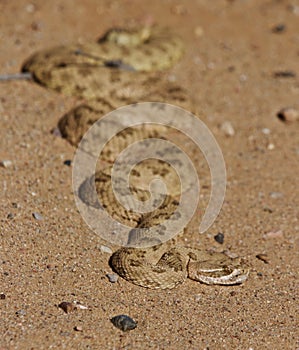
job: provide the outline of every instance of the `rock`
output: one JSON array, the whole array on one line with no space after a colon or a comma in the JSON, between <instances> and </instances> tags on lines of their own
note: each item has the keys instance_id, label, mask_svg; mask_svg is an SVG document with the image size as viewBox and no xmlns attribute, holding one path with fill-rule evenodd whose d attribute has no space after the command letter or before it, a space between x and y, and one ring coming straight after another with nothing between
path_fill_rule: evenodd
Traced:
<instances>
[{"instance_id":1,"label":"rock","mask_svg":"<svg viewBox=\"0 0 299 350\"><path fill-rule=\"evenodd\" d=\"M125 332L128 331L135 329L137 327L137 323L130 317L126 315L119 315L112 318L111 317L111 322L112 322L114 326Z\"/></svg>"},{"instance_id":2,"label":"rock","mask_svg":"<svg viewBox=\"0 0 299 350\"><path fill-rule=\"evenodd\" d=\"M276 146L272 143L270 143L267 145L267 149L269 150L273 150L275 147Z\"/></svg>"},{"instance_id":3,"label":"rock","mask_svg":"<svg viewBox=\"0 0 299 350\"><path fill-rule=\"evenodd\" d=\"M214 238L218 243L223 244L224 240L224 234L219 232L218 234L214 236Z\"/></svg>"},{"instance_id":4,"label":"rock","mask_svg":"<svg viewBox=\"0 0 299 350\"><path fill-rule=\"evenodd\" d=\"M11 165L12 167L12 163L13 164L11 160L3 160L0 162L0 166L6 168L10 167Z\"/></svg>"},{"instance_id":5,"label":"rock","mask_svg":"<svg viewBox=\"0 0 299 350\"><path fill-rule=\"evenodd\" d=\"M275 33L281 33L285 31L286 29L286 25L282 23L276 25L272 28L272 32Z\"/></svg>"},{"instance_id":6,"label":"rock","mask_svg":"<svg viewBox=\"0 0 299 350\"><path fill-rule=\"evenodd\" d=\"M283 70L281 71L275 71L273 74L274 78L294 78L296 77L296 73L294 71L288 70Z\"/></svg>"},{"instance_id":7,"label":"rock","mask_svg":"<svg viewBox=\"0 0 299 350\"><path fill-rule=\"evenodd\" d=\"M230 137L235 135L235 133L234 129L232 125L229 121L226 121L221 124L220 129L225 135Z\"/></svg>"},{"instance_id":8,"label":"rock","mask_svg":"<svg viewBox=\"0 0 299 350\"><path fill-rule=\"evenodd\" d=\"M74 329L75 331L82 332L83 330L84 329L80 326L75 326Z\"/></svg>"},{"instance_id":9,"label":"rock","mask_svg":"<svg viewBox=\"0 0 299 350\"><path fill-rule=\"evenodd\" d=\"M282 238L283 236L283 232L282 230L278 230L276 231L271 231L265 234L264 235L263 237L267 239L268 238Z\"/></svg>"},{"instance_id":10,"label":"rock","mask_svg":"<svg viewBox=\"0 0 299 350\"><path fill-rule=\"evenodd\" d=\"M111 274L109 273L106 275L110 282L112 283L116 283L118 279L119 276L116 274Z\"/></svg>"},{"instance_id":11,"label":"rock","mask_svg":"<svg viewBox=\"0 0 299 350\"><path fill-rule=\"evenodd\" d=\"M268 128L264 128L263 127L262 132L264 135L269 135L271 132L272 131Z\"/></svg>"},{"instance_id":12,"label":"rock","mask_svg":"<svg viewBox=\"0 0 299 350\"><path fill-rule=\"evenodd\" d=\"M299 121L299 109L296 109L291 107L287 107L282 109L277 113L277 117L281 120L286 123L291 123L297 121Z\"/></svg>"},{"instance_id":13,"label":"rock","mask_svg":"<svg viewBox=\"0 0 299 350\"><path fill-rule=\"evenodd\" d=\"M257 258L267 264L269 263L269 260L267 254L260 253L262 254L257 254L256 257Z\"/></svg>"},{"instance_id":14,"label":"rock","mask_svg":"<svg viewBox=\"0 0 299 350\"><path fill-rule=\"evenodd\" d=\"M4 293L0 293L0 300L2 300L6 299L6 295Z\"/></svg>"},{"instance_id":15,"label":"rock","mask_svg":"<svg viewBox=\"0 0 299 350\"><path fill-rule=\"evenodd\" d=\"M60 308L66 313L68 313L72 312L76 309L76 305L74 303L68 302L62 302L57 306Z\"/></svg>"},{"instance_id":16,"label":"rock","mask_svg":"<svg viewBox=\"0 0 299 350\"><path fill-rule=\"evenodd\" d=\"M279 192L270 192L270 197L274 199L278 199L283 197L284 196L283 193Z\"/></svg>"},{"instance_id":17,"label":"rock","mask_svg":"<svg viewBox=\"0 0 299 350\"><path fill-rule=\"evenodd\" d=\"M35 219L40 221L43 220L43 216L40 214L36 212L33 212L32 215Z\"/></svg>"},{"instance_id":18,"label":"rock","mask_svg":"<svg viewBox=\"0 0 299 350\"><path fill-rule=\"evenodd\" d=\"M112 254L112 251L109 247L102 245L100 247L101 252L105 253Z\"/></svg>"},{"instance_id":19,"label":"rock","mask_svg":"<svg viewBox=\"0 0 299 350\"><path fill-rule=\"evenodd\" d=\"M71 160L65 160L63 164L69 166L71 166L72 162Z\"/></svg>"},{"instance_id":20,"label":"rock","mask_svg":"<svg viewBox=\"0 0 299 350\"><path fill-rule=\"evenodd\" d=\"M16 310L16 315L19 316L25 316L26 314L26 310L22 309L17 311Z\"/></svg>"}]
</instances>

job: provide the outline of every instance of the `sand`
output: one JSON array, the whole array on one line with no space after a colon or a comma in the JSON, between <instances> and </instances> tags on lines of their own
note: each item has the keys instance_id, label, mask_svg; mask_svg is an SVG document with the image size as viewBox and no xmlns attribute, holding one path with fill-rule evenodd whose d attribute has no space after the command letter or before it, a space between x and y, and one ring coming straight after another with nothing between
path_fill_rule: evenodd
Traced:
<instances>
[{"instance_id":1,"label":"sand","mask_svg":"<svg viewBox=\"0 0 299 350\"><path fill-rule=\"evenodd\" d=\"M1 45L0 74L19 72L23 61L34 51L55 45L95 39L110 27L153 22L179 33L187 45L183 59L172 70L173 77L186 88L197 103L201 118L213 133L223 152L227 171L227 191L221 213L206 234L199 234L197 217L189 225L184 238L185 243L219 251L225 250L243 257L252 270L245 284L231 287L207 286L188 280L176 289L165 291L144 289L120 279L112 284L105 275L112 272L108 264L109 254L101 251L101 245L116 248L103 240L88 227L77 210L72 191L72 167L63 163L73 158L75 149L64 140L50 133L61 116L81 101L48 90L30 81L6 81L0 83L0 160L11 160L10 166L0 168L1 187L0 210L1 219L0 282L0 349L269 349L298 349L298 320L296 316L298 289L298 189L299 121L285 123L275 116L280 109L290 106L299 107L299 56L299 1L248 0L182 1L151 0L65 1L20 0L0 2L0 39ZM138 322L136 329L125 333L113 326L109 319L120 314L126 314ZM87 307L66 314L57 304L76 301ZM234 135L228 136L221 126L226 120L233 127ZM221 231L224 235L224 244L217 243L213 237ZM276 72L292 71L291 76L277 76ZM203 201L209 197L209 184L203 192ZM203 181L209 183L208 172Z\"/></svg>"}]
</instances>

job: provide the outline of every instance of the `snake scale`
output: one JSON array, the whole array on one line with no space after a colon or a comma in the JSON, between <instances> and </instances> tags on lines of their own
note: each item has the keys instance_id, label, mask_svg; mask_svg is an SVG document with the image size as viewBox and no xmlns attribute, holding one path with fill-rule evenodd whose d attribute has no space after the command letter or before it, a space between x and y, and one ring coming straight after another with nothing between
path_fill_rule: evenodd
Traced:
<instances>
[{"instance_id":1,"label":"snake scale","mask_svg":"<svg viewBox=\"0 0 299 350\"><path fill-rule=\"evenodd\" d=\"M184 49L182 41L175 35L164 29L146 27L136 30L112 29L108 31L96 42L66 45L43 50L32 55L24 64L22 70L31 73L35 82L64 94L83 98L84 102L64 115L58 125L62 135L73 145L77 146L88 128L103 115L123 105L144 101L155 101L172 103L195 112L194 104L187 93L179 84L168 80L167 72L182 56ZM158 240L154 242L154 246L149 248L136 248L130 247L135 241L139 244L145 238L136 236L136 228L147 228L169 219L178 204L180 185L170 166L160 161L150 159L137 165L132 172L130 187L133 196L142 201L149 199L148 182L153 176L159 175L168 184L170 191L159 206L151 213L144 214L125 209L116 199L112 188L111 175L112 165L118 153L133 142L143 139L155 137L164 137L167 133L163 126L153 125L139 128L127 128L113 138L106 146L101 157L107 162L108 166L96 172L94 176L82 183L79 192L80 197L87 205L99 207L97 198L90 195L89 190L90 181L94 181L101 204L101 208L107 210L112 217L132 228L129 237L128 246L119 249L110 257L110 266L124 279L139 286L156 289L170 289L183 282L187 277L206 284L232 285L242 283L247 279L248 270L240 259L232 259L221 253L209 253L201 249L179 246L173 240L162 244Z\"/></svg>"}]
</instances>

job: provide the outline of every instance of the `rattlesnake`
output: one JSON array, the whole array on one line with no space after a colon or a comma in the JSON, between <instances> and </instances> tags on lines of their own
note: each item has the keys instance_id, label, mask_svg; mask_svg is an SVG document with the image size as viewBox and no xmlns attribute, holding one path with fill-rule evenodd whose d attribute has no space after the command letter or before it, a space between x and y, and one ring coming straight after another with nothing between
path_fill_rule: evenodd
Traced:
<instances>
[{"instance_id":1,"label":"rattlesnake","mask_svg":"<svg viewBox=\"0 0 299 350\"><path fill-rule=\"evenodd\" d=\"M143 28L135 31L113 29L107 32L97 43L73 44L45 50L32 55L23 65L23 71L32 73L34 80L43 85L62 93L81 97L87 101L63 116L59 122L59 128L63 136L72 144L77 146L88 128L103 115L121 105L143 101L156 101L173 103L194 111L194 105L185 90L180 86L168 80L164 70L171 67L183 54L183 45L181 40L167 31L153 28ZM111 256L110 263L113 269L126 280L141 286L151 288L172 288L182 282L186 277L209 284L220 284L229 285L241 283L247 278L248 271L239 260L234 260L221 253L208 253L198 249L177 246L173 241L161 244L160 240L147 235L139 236L136 229L141 227L146 231L148 227L159 225L170 218L178 204L180 189L176 175L171 172L171 166L155 160L148 160L134 167L130 185L133 196L142 201L148 200L150 196L147 190L148 181L154 174L162 177L169 186L169 191L160 204L152 213L144 214L123 208L118 202L112 190L111 173L112 165L97 171L93 177L85 180L80 187L78 193L82 201L92 207L105 209L115 219L132 228L127 246L119 249ZM111 165L120 151L131 143L146 138L160 137L165 138L168 127L153 125L137 128L127 128L109 142L102 153L102 160ZM152 248L132 248L132 245L142 246L144 242L150 240L154 240ZM100 201L88 190L94 181ZM93 153L93 149L86 149L87 152ZM185 176L188 182L188 168Z\"/></svg>"}]
</instances>

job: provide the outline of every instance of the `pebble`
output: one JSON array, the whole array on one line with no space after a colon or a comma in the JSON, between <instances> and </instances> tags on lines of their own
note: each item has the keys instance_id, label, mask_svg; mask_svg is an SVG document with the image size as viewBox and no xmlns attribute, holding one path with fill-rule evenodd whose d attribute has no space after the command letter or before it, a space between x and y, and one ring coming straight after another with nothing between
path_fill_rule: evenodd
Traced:
<instances>
[{"instance_id":1,"label":"pebble","mask_svg":"<svg viewBox=\"0 0 299 350\"><path fill-rule=\"evenodd\" d=\"M294 78L296 77L296 73L293 71L289 70L285 70L283 71L277 71L273 73L275 74L273 74L275 78Z\"/></svg>"},{"instance_id":2,"label":"pebble","mask_svg":"<svg viewBox=\"0 0 299 350\"><path fill-rule=\"evenodd\" d=\"M12 163L13 164L11 160L3 160L0 162L0 166L6 168L10 167L11 165L12 167Z\"/></svg>"},{"instance_id":3,"label":"pebble","mask_svg":"<svg viewBox=\"0 0 299 350\"><path fill-rule=\"evenodd\" d=\"M269 135L271 132L271 130L267 128L263 128L262 131L263 134L265 135Z\"/></svg>"},{"instance_id":4,"label":"pebble","mask_svg":"<svg viewBox=\"0 0 299 350\"><path fill-rule=\"evenodd\" d=\"M7 218L8 219L12 219L16 216L12 213L8 213Z\"/></svg>"},{"instance_id":5,"label":"pebble","mask_svg":"<svg viewBox=\"0 0 299 350\"><path fill-rule=\"evenodd\" d=\"M125 332L128 331L135 329L137 327L137 323L130 317L126 315L120 315L116 316L115 315L112 319L111 317L111 322L112 322L114 326Z\"/></svg>"},{"instance_id":6,"label":"pebble","mask_svg":"<svg viewBox=\"0 0 299 350\"><path fill-rule=\"evenodd\" d=\"M268 151L269 150L271 150L275 149L275 145L273 143L269 143L267 146Z\"/></svg>"},{"instance_id":7,"label":"pebble","mask_svg":"<svg viewBox=\"0 0 299 350\"><path fill-rule=\"evenodd\" d=\"M63 164L69 166L71 166L72 162L71 160L65 160Z\"/></svg>"},{"instance_id":8,"label":"pebble","mask_svg":"<svg viewBox=\"0 0 299 350\"><path fill-rule=\"evenodd\" d=\"M80 326L75 326L74 329L75 331L82 332L83 330L84 329Z\"/></svg>"},{"instance_id":9,"label":"pebble","mask_svg":"<svg viewBox=\"0 0 299 350\"><path fill-rule=\"evenodd\" d=\"M284 196L283 193L279 192L270 192L270 197L274 199L278 199L283 197Z\"/></svg>"},{"instance_id":10,"label":"pebble","mask_svg":"<svg viewBox=\"0 0 299 350\"><path fill-rule=\"evenodd\" d=\"M118 279L119 276L116 274L111 274L109 273L106 275L108 279L111 283L116 283Z\"/></svg>"},{"instance_id":11,"label":"pebble","mask_svg":"<svg viewBox=\"0 0 299 350\"><path fill-rule=\"evenodd\" d=\"M74 303L68 302L62 302L57 306L60 308L66 313L68 313L72 312L76 309L76 305Z\"/></svg>"},{"instance_id":12,"label":"pebble","mask_svg":"<svg viewBox=\"0 0 299 350\"><path fill-rule=\"evenodd\" d=\"M26 315L26 311L23 309L16 311L16 315L21 316L25 316Z\"/></svg>"},{"instance_id":13,"label":"pebble","mask_svg":"<svg viewBox=\"0 0 299 350\"><path fill-rule=\"evenodd\" d=\"M272 28L272 32L275 33L281 33L285 31L286 29L286 25L282 23L276 25Z\"/></svg>"},{"instance_id":14,"label":"pebble","mask_svg":"<svg viewBox=\"0 0 299 350\"><path fill-rule=\"evenodd\" d=\"M277 113L277 117L284 122L289 123L296 122L294 121L299 121L299 109L296 109L292 107L287 107L282 109Z\"/></svg>"},{"instance_id":15,"label":"pebble","mask_svg":"<svg viewBox=\"0 0 299 350\"><path fill-rule=\"evenodd\" d=\"M56 137L61 137L62 139L62 135L60 129L57 127L55 127L55 128L51 130L51 133Z\"/></svg>"},{"instance_id":16,"label":"pebble","mask_svg":"<svg viewBox=\"0 0 299 350\"><path fill-rule=\"evenodd\" d=\"M278 230L276 231L271 231L267 233L262 237L266 238L279 238L283 237L283 232L282 230Z\"/></svg>"},{"instance_id":17,"label":"pebble","mask_svg":"<svg viewBox=\"0 0 299 350\"><path fill-rule=\"evenodd\" d=\"M105 253L112 254L112 251L109 247L102 245L100 247L101 252Z\"/></svg>"},{"instance_id":18,"label":"pebble","mask_svg":"<svg viewBox=\"0 0 299 350\"><path fill-rule=\"evenodd\" d=\"M223 244L224 240L224 234L219 232L218 234L214 236L214 238L218 243Z\"/></svg>"},{"instance_id":19,"label":"pebble","mask_svg":"<svg viewBox=\"0 0 299 350\"><path fill-rule=\"evenodd\" d=\"M36 212L33 212L32 215L36 220L43 220L43 216L40 214Z\"/></svg>"},{"instance_id":20,"label":"pebble","mask_svg":"<svg viewBox=\"0 0 299 350\"><path fill-rule=\"evenodd\" d=\"M2 300L6 299L6 295L4 293L0 293L0 300Z\"/></svg>"},{"instance_id":21,"label":"pebble","mask_svg":"<svg viewBox=\"0 0 299 350\"><path fill-rule=\"evenodd\" d=\"M268 254L266 254L260 253L262 254L257 254L256 257L257 258L267 264L269 263L269 259L267 255Z\"/></svg>"},{"instance_id":22,"label":"pebble","mask_svg":"<svg viewBox=\"0 0 299 350\"><path fill-rule=\"evenodd\" d=\"M232 125L229 121L226 121L221 124L220 129L225 135L230 137L235 135L235 131Z\"/></svg>"},{"instance_id":23,"label":"pebble","mask_svg":"<svg viewBox=\"0 0 299 350\"><path fill-rule=\"evenodd\" d=\"M26 5L26 10L28 13L32 13L35 12L36 8L36 6L34 4L30 3Z\"/></svg>"}]
</instances>

